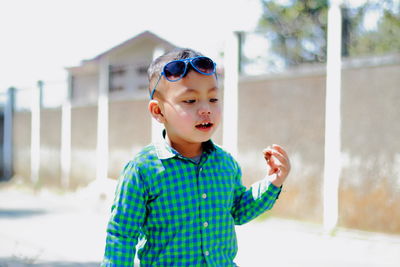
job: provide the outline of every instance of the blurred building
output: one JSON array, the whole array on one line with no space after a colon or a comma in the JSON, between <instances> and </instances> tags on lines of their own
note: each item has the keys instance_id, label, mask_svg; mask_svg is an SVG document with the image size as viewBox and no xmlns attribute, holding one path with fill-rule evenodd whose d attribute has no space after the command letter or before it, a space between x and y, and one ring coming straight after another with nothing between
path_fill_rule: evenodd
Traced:
<instances>
[{"instance_id":1,"label":"blurred building","mask_svg":"<svg viewBox=\"0 0 400 267\"><path fill-rule=\"evenodd\" d=\"M100 80L100 66L102 58L107 58L109 79L109 97L116 100L129 98L142 99L148 97L148 86L147 69L154 56L157 51L166 51L170 50L176 46L148 31L145 31L99 55L92 59L82 61L81 65L67 68L67 70L71 78L70 93L71 101L74 106L96 104L98 99L98 95Z\"/></svg>"}]
</instances>

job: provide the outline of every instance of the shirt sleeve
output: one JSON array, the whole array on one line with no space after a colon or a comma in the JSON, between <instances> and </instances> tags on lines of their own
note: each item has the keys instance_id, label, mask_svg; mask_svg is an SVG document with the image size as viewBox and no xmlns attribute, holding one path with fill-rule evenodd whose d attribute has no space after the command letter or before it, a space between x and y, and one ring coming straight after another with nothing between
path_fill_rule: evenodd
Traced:
<instances>
[{"instance_id":1,"label":"shirt sleeve","mask_svg":"<svg viewBox=\"0 0 400 267\"><path fill-rule=\"evenodd\" d=\"M135 255L135 250L144 220L146 211L145 204L145 197L143 185L140 179L140 175L134 163L130 162L125 167L119 179L115 197L111 212L111 216L107 228L107 234L105 252L104 258L101 266L106 267L116 266L120 267L125 266L133 267Z\"/></svg>"},{"instance_id":2,"label":"shirt sleeve","mask_svg":"<svg viewBox=\"0 0 400 267\"><path fill-rule=\"evenodd\" d=\"M274 205L281 191L281 189L272 184L267 177L253 184L250 189L246 189L246 188L242 183L242 174L240 168L237 163L237 172L234 183L234 199L233 206L231 212L235 222L235 224L240 225L248 222L260 215L266 211L271 209Z\"/></svg>"}]
</instances>

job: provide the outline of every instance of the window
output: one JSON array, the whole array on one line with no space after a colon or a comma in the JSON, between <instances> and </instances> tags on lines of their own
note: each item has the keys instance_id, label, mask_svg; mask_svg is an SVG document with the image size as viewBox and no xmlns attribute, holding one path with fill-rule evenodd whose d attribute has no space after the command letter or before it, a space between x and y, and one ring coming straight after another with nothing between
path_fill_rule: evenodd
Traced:
<instances>
[{"instance_id":1,"label":"window","mask_svg":"<svg viewBox=\"0 0 400 267\"><path fill-rule=\"evenodd\" d=\"M143 64L136 66L137 80L137 89L140 90L146 90L148 89L148 85L147 72L148 66L144 64Z\"/></svg>"},{"instance_id":2,"label":"window","mask_svg":"<svg viewBox=\"0 0 400 267\"><path fill-rule=\"evenodd\" d=\"M147 66L140 66L136 68L136 71L139 76L147 76Z\"/></svg>"},{"instance_id":3,"label":"window","mask_svg":"<svg viewBox=\"0 0 400 267\"><path fill-rule=\"evenodd\" d=\"M122 65L117 65L119 66L110 66L110 71L109 84L110 84L109 88L110 92L122 91L126 89L125 88L127 70L126 66Z\"/></svg>"}]
</instances>

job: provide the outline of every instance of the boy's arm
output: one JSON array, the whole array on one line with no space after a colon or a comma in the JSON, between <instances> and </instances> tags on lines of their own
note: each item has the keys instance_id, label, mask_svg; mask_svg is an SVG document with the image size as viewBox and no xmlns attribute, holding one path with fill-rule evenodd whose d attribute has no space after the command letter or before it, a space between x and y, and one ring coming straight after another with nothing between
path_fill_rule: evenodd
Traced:
<instances>
[{"instance_id":1,"label":"boy's arm","mask_svg":"<svg viewBox=\"0 0 400 267\"><path fill-rule=\"evenodd\" d=\"M242 184L241 175L240 169L235 179L234 192L234 201L231 213L234 219L236 225L240 225L248 222L260 215L266 211L271 209L274 205L281 191L281 187L277 187L270 182L270 177L266 176L264 179L257 182L252 185L250 189L246 190L246 187Z\"/></svg>"},{"instance_id":2,"label":"boy's arm","mask_svg":"<svg viewBox=\"0 0 400 267\"><path fill-rule=\"evenodd\" d=\"M289 159L285 151L279 145L274 145L269 147L263 151L265 159L267 160L268 172L265 178L253 184L248 191L242 184L240 166L236 166L238 171L235 178L234 199L234 204L231 212L236 224L243 224L253 219L266 211L271 209L275 203L281 191L282 186L290 170L290 164Z\"/></svg>"},{"instance_id":3,"label":"boy's arm","mask_svg":"<svg viewBox=\"0 0 400 267\"><path fill-rule=\"evenodd\" d=\"M121 176L117 187L115 199L112 208L111 218L110 218L107 229L107 235L104 259L101 266L129 266L129 267L133 266L135 254L135 249L144 219L146 213L145 202L145 198L143 186L140 180L140 176L133 163L128 163L125 168Z\"/></svg>"}]
</instances>

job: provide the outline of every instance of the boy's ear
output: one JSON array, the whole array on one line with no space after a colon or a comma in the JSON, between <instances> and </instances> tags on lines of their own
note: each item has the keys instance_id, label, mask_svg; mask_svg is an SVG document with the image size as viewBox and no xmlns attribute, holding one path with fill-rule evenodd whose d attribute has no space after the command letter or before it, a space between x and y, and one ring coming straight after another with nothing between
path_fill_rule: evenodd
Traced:
<instances>
[{"instance_id":1,"label":"boy's ear","mask_svg":"<svg viewBox=\"0 0 400 267\"><path fill-rule=\"evenodd\" d=\"M158 122L163 123L164 123L165 119L163 114L161 108L159 101L154 99L150 101L148 105L148 109L154 119L155 118Z\"/></svg>"}]
</instances>

